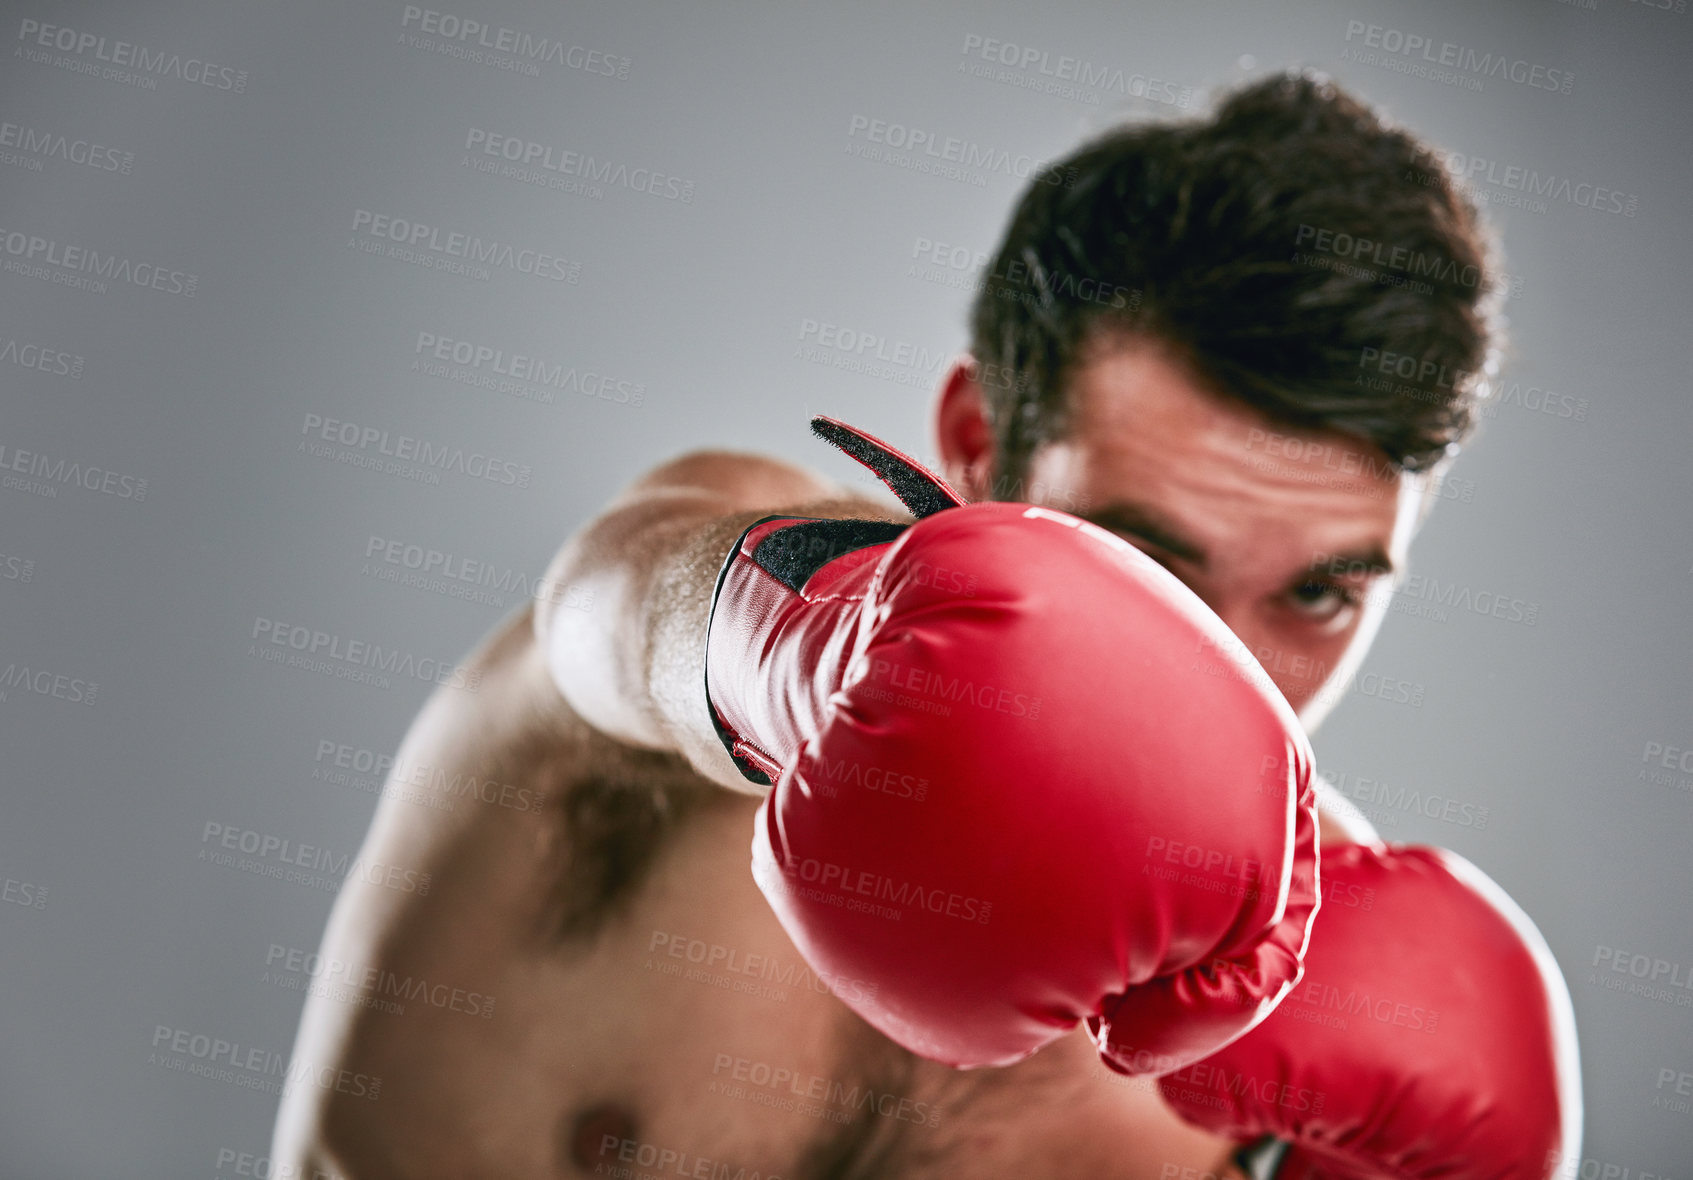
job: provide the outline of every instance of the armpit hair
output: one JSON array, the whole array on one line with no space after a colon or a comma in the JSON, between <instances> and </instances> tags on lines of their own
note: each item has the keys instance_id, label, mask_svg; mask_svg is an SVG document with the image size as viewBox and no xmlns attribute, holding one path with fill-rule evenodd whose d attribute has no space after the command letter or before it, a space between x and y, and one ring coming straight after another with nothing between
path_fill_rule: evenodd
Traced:
<instances>
[{"instance_id":1,"label":"armpit hair","mask_svg":"<svg viewBox=\"0 0 1693 1180\"><path fill-rule=\"evenodd\" d=\"M536 911L536 936L546 947L563 952L585 951L628 908L676 833L721 790L697 777L679 755L629 748L594 733L577 720L567 741L551 725L537 725L509 752L514 768L523 767L547 798L547 821L540 835L548 885Z\"/></svg>"}]
</instances>

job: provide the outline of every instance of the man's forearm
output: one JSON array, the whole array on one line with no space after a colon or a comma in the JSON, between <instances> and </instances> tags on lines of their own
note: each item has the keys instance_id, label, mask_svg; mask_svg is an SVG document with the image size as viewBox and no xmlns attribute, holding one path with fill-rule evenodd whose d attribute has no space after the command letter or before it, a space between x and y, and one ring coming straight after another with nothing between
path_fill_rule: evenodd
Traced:
<instances>
[{"instance_id":1,"label":"man's forearm","mask_svg":"<svg viewBox=\"0 0 1693 1180\"><path fill-rule=\"evenodd\" d=\"M748 524L768 514L893 519L891 509L875 501L840 496L840 489L801 470L758 457L711 453L688 456L660 468L630 488L564 546L549 568L535 625L554 681L572 708L592 726L624 743L681 753L705 777L736 790L754 790L734 768L712 728L704 690L705 643L715 579L730 548Z\"/></svg>"}]
</instances>

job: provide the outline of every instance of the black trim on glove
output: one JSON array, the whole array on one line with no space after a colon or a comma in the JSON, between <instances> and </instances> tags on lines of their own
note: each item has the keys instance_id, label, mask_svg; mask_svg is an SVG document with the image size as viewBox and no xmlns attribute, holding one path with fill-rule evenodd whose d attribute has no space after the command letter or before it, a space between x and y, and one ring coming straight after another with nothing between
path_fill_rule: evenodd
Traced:
<instances>
[{"instance_id":1,"label":"black trim on glove","mask_svg":"<svg viewBox=\"0 0 1693 1180\"><path fill-rule=\"evenodd\" d=\"M853 552L895 540L909 525L854 519L822 519L792 526L773 533L760 542L753 554L753 561L796 593L800 593L811 576L829 562Z\"/></svg>"},{"instance_id":2,"label":"black trim on glove","mask_svg":"<svg viewBox=\"0 0 1693 1180\"><path fill-rule=\"evenodd\" d=\"M1233 1162L1251 1180L1275 1180L1289 1149L1289 1144L1272 1136L1265 1136L1240 1148L1233 1157Z\"/></svg>"}]
</instances>

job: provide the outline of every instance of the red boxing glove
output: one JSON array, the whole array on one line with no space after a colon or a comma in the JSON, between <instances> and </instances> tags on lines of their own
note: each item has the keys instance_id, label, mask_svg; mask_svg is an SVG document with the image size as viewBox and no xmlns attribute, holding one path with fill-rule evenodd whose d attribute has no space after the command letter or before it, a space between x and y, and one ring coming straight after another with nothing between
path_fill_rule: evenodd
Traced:
<instances>
[{"instance_id":1,"label":"red boxing glove","mask_svg":"<svg viewBox=\"0 0 1693 1180\"><path fill-rule=\"evenodd\" d=\"M1492 880L1458 855L1429 848L1357 845L1322 853L1323 903L1306 957L1304 979L1267 1021L1211 1058L1159 1080L1164 1097L1186 1120L1241 1140L1268 1133L1290 1142L1275 1180L1410 1180L1428 1177L1486 1177L1490 1180L1546 1180L1550 1161L1579 1157L1582 1105L1573 1012L1563 977L1534 924Z\"/></svg>"},{"instance_id":2,"label":"red boxing glove","mask_svg":"<svg viewBox=\"0 0 1693 1180\"><path fill-rule=\"evenodd\" d=\"M746 531L720 576L708 638L707 689L721 737L748 778L775 785L758 814L752 848L755 878L801 953L840 998L873 1026L913 1053L957 1066L1009 1065L1087 1020L1106 1063L1123 1072L1163 1072L1205 1056L1263 1019L1295 981L1316 899L1315 810L1308 745L1291 710L1221 621L1172 575L1120 538L1063 513L1018 503L969 504L910 459L840 424L818 419L813 429L873 468L921 519L915 525L771 518Z\"/></svg>"}]
</instances>

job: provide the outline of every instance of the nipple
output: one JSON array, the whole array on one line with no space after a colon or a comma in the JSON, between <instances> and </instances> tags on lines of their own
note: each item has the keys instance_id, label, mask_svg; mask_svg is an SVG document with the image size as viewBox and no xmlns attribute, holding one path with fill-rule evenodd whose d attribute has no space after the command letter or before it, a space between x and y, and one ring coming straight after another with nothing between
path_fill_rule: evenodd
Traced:
<instances>
[{"instance_id":1,"label":"nipple","mask_svg":"<svg viewBox=\"0 0 1693 1180\"><path fill-rule=\"evenodd\" d=\"M636 1136L636 1125L633 1115L625 1108L614 1103L602 1103L583 1110L575 1117L568 1131L569 1157L577 1168L591 1173L598 1164L615 1163L626 1142L632 1143Z\"/></svg>"}]
</instances>

